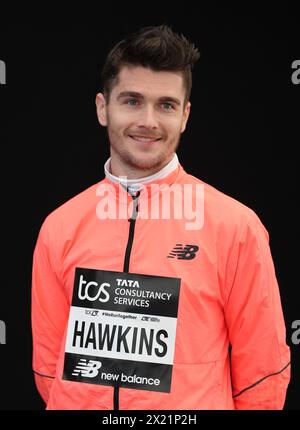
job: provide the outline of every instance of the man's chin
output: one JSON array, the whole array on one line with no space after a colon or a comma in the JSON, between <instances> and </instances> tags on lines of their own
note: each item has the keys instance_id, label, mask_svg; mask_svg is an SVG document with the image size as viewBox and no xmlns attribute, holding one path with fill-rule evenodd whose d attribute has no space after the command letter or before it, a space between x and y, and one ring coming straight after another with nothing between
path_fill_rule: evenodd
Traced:
<instances>
[{"instance_id":1,"label":"man's chin","mask_svg":"<svg viewBox=\"0 0 300 430\"><path fill-rule=\"evenodd\" d=\"M134 160L136 161L131 163L131 167L135 168L135 169L148 171L151 170L155 170L155 169L159 170L164 163L163 164L163 160L159 160L151 162L150 160L141 161L139 160Z\"/></svg>"}]
</instances>

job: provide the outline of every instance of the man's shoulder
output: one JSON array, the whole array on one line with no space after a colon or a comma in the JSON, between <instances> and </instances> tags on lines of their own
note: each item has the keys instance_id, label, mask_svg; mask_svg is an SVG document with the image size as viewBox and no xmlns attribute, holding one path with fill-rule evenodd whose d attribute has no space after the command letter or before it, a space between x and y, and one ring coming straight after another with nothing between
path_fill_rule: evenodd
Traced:
<instances>
[{"instance_id":1,"label":"man's shoulder","mask_svg":"<svg viewBox=\"0 0 300 430\"><path fill-rule=\"evenodd\" d=\"M43 226L51 229L55 229L63 223L64 226L73 225L79 222L86 217L92 212L94 213L97 202L97 198L96 191L98 187L104 180L104 178L98 182L85 189L71 198L66 201L48 214L43 223Z\"/></svg>"},{"instance_id":2,"label":"man's shoulder","mask_svg":"<svg viewBox=\"0 0 300 430\"><path fill-rule=\"evenodd\" d=\"M201 184L203 188L204 205L205 215L216 224L223 224L234 227L243 225L262 226L261 221L254 209L251 208L237 199L196 177L190 174L187 174L188 180L195 184Z\"/></svg>"}]
</instances>

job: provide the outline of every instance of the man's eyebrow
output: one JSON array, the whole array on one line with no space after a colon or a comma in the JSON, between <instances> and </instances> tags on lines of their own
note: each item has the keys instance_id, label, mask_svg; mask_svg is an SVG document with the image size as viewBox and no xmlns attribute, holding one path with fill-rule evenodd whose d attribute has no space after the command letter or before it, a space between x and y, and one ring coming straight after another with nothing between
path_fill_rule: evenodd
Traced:
<instances>
[{"instance_id":1,"label":"man's eyebrow","mask_svg":"<svg viewBox=\"0 0 300 430\"><path fill-rule=\"evenodd\" d=\"M118 94L120 95L117 96L117 100L119 100L121 98L126 97L130 97L143 98L143 95L140 93L132 91L124 91Z\"/></svg>"},{"instance_id":2,"label":"man's eyebrow","mask_svg":"<svg viewBox=\"0 0 300 430\"><path fill-rule=\"evenodd\" d=\"M121 98L128 97L134 97L136 98L143 99L144 97L141 93L132 91L123 91L117 96L117 100L120 100ZM163 96L165 97L160 97L159 100L161 102L173 102L178 105L180 106L181 104L180 100L174 97L170 96Z\"/></svg>"}]
</instances>

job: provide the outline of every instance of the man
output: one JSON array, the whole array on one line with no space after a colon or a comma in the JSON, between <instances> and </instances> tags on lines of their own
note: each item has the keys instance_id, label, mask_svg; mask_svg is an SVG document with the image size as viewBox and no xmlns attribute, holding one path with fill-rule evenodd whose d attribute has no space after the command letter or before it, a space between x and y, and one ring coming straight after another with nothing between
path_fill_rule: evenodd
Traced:
<instances>
[{"instance_id":1,"label":"man","mask_svg":"<svg viewBox=\"0 0 300 430\"><path fill-rule=\"evenodd\" d=\"M185 38L176 34L167 26L145 28L118 43L108 56L103 71L103 92L96 95L97 116L101 125L107 127L111 155L105 164L105 179L70 200L49 215L42 225L34 253L32 300L32 321L34 346L33 367L38 389L49 409L283 409L290 373L290 353L285 341L285 328L279 292L268 242L268 233L252 210L200 180L186 173L178 161L176 150L190 114L191 69L199 56L197 49ZM191 222L191 211L195 219Z\"/></svg>"}]
</instances>

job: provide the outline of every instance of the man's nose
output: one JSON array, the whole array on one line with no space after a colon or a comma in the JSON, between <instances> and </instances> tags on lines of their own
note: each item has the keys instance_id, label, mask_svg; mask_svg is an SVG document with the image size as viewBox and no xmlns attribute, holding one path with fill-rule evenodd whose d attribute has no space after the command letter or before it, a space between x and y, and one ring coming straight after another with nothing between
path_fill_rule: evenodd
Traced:
<instances>
[{"instance_id":1,"label":"man's nose","mask_svg":"<svg viewBox=\"0 0 300 430\"><path fill-rule=\"evenodd\" d=\"M157 115L153 106L147 105L142 108L139 113L138 117L136 121L136 125L139 127L143 127L151 129L154 129L158 127L158 124Z\"/></svg>"}]
</instances>

